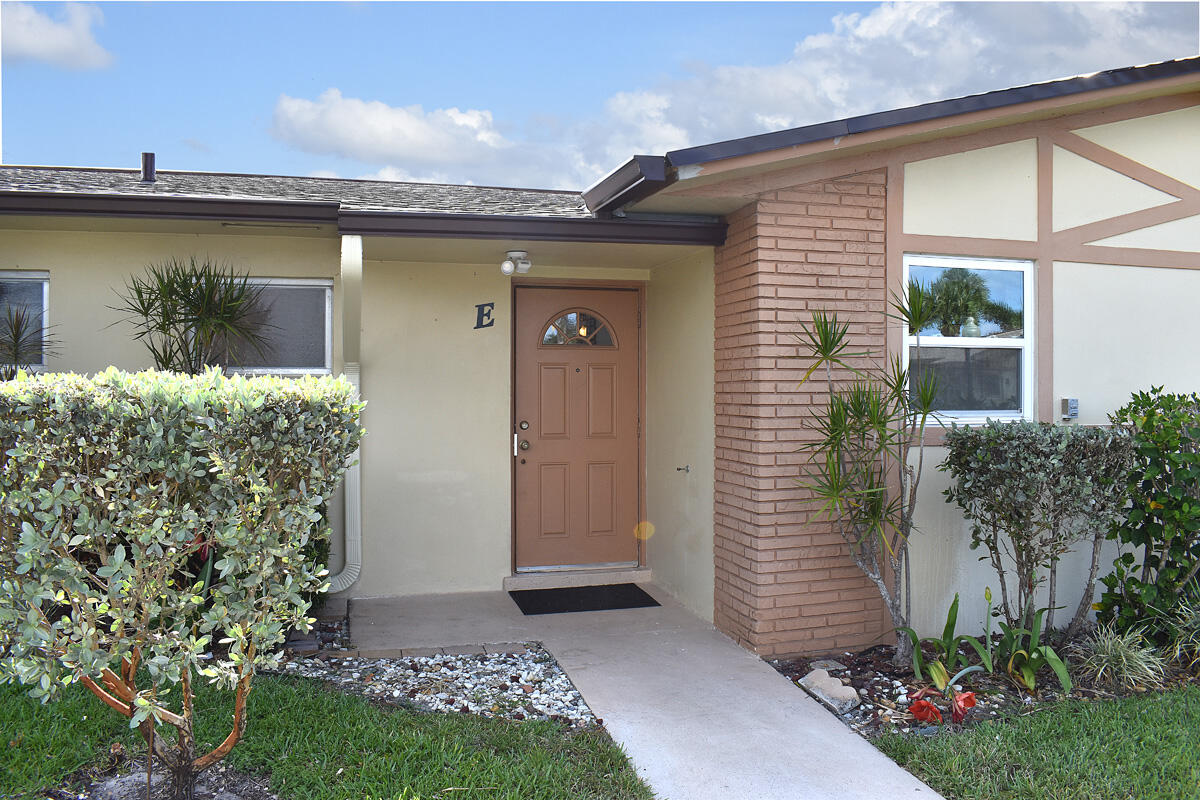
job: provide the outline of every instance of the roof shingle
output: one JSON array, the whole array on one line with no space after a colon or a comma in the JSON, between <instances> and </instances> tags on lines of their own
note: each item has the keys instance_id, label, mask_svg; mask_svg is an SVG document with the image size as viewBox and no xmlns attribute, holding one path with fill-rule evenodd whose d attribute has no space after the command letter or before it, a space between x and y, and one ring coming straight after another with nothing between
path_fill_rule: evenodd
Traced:
<instances>
[{"instance_id":1,"label":"roof shingle","mask_svg":"<svg viewBox=\"0 0 1200 800\"><path fill-rule=\"evenodd\" d=\"M170 171L159 170L153 183L142 183L139 170L32 166L0 166L0 191L13 191L154 197L204 198L334 202L349 210L420 213L503 215L565 218L592 218L578 192L328 178Z\"/></svg>"}]
</instances>

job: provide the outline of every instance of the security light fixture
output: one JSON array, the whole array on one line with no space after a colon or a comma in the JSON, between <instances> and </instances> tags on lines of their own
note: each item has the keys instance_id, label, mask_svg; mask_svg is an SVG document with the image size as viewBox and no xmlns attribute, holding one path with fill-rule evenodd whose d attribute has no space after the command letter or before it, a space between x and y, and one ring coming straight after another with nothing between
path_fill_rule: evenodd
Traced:
<instances>
[{"instance_id":1,"label":"security light fixture","mask_svg":"<svg viewBox=\"0 0 1200 800\"><path fill-rule=\"evenodd\" d=\"M503 275L511 275L515 273L524 274L530 271L532 264L526 251L513 250L515 251L507 251L505 260L501 262L500 268Z\"/></svg>"}]
</instances>

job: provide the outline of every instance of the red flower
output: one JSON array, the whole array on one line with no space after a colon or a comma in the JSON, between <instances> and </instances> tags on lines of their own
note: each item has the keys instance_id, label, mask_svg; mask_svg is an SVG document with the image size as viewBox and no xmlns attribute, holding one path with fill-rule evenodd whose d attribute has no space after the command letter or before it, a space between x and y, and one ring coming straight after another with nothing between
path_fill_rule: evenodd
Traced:
<instances>
[{"instance_id":1,"label":"red flower","mask_svg":"<svg viewBox=\"0 0 1200 800\"><path fill-rule=\"evenodd\" d=\"M976 699L973 692L956 693L951 701L952 721L960 724L965 717L968 710L976 705Z\"/></svg>"},{"instance_id":2,"label":"red flower","mask_svg":"<svg viewBox=\"0 0 1200 800\"><path fill-rule=\"evenodd\" d=\"M928 687L925 688L912 690L908 694L908 699L911 701L916 701L921 700L927 697L935 697L942 694L935 689Z\"/></svg>"},{"instance_id":3,"label":"red flower","mask_svg":"<svg viewBox=\"0 0 1200 800\"><path fill-rule=\"evenodd\" d=\"M909 709L915 719L922 722L940 724L943 720L941 713L938 708L928 701L922 699L913 702Z\"/></svg>"}]
</instances>

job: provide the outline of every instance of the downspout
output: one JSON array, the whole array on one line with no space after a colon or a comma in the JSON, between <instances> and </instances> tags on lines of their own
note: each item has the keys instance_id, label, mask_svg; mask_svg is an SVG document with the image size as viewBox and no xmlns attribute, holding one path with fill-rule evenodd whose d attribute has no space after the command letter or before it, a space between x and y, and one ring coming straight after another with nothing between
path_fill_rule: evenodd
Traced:
<instances>
[{"instance_id":1,"label":"downspout","mask_svg":"<svg viewBox=\"0 0 1200 800\"><path fill-rule=\"evenodd\" d=\"M362 290L362 237L358 235L342 235L341 240L341 256L340 269L342 308L342 323L343 375L354 387L357 395L361 395L360 360ZM344 565L341 571L330 578L330 593L346 591L357 581L361 573L362 555L360 450L355 450L343 481L344 493Z\"/></svg>"}]
</instances>

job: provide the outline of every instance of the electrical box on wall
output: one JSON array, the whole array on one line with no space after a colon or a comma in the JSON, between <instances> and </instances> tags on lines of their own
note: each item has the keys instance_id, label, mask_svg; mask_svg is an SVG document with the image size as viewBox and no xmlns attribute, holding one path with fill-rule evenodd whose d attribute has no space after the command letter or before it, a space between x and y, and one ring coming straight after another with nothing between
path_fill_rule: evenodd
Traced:
<instances>
[{"instance_id":1,"label":"electrical box on wall","mask_svg":"<svg viewBox=\"0 0 1200 800\"><path fill-rule=\"evenodd\" d=\"M1065 397L1061 399L1061 416L1062 420L1073 420L1078 418L1079 414L1079 402L1078 398L1069 398Z\"/></svg>"}]
</instances>

